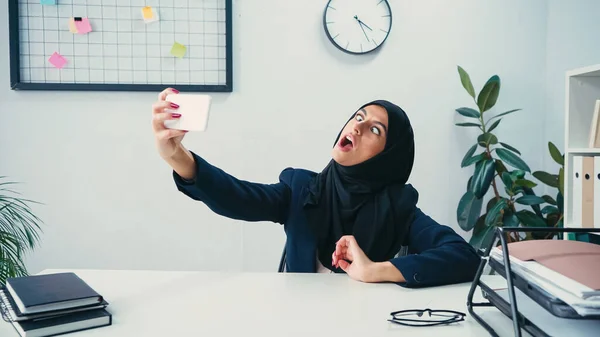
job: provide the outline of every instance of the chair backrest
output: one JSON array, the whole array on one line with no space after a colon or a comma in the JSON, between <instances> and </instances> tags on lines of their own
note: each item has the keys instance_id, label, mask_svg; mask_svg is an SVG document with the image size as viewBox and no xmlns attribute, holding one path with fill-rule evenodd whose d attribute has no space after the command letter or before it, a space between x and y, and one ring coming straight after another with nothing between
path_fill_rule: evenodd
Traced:
<instances>
[{"instance_id":1,"label":"chair backrest","mask_svg":"<svg viewBox=\"0 0 600 337\"><path fill-rule=\"evenodd\" d=\"M278 272L285 272L286 258L286 250L285 246L284 246L280 260L278 270Z\"/></svg>"}]
</instances>

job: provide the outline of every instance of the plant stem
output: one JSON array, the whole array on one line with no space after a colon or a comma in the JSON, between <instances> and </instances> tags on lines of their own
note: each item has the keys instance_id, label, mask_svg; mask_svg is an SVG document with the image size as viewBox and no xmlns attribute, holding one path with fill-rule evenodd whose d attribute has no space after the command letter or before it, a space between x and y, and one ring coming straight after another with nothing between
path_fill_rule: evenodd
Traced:
<instances>
[{"instance_id":1,"label":"plant stem","mask_svg":"<svg viewBox=\"0 0 600 337\"><path fill-rule=\"evenodd\" d=\"M496 200L497 202L500 198L500 196L497 187L495 179L495 175L491 183L493 188ZM486 153L489 159L493 159L491 153L489 146L489 144L486 144ZM485 131L485 126L483 128Z\"/></svg>"},{"instance_id":2,"label":"plant stem","mask_svg":"<svg viewBox=\"0 0 600 337\"><path fill-rule=\"evenodd\" d=\"M496 201L497 203L501 197L498 190L496 182L496 176L495 174L490 185L492 185ZM508 233L507 237L509 243L513 241L519 241L518 235L515 233ZM480 110L480 115L481 129L484 134L486 133L486 127L485 123L483 119L483 114ZM486 154L488 158L493 160L492 154L490 149L489 144L486 144ZM514 207L514 203L509 203L514 213L516 211ZM504 215L504 211L502 209L501 214ZM475 102L476 106L477 104L476 100ZM512 202L512 196L511 199Z\"/></svg>"},{"instance_id":3,"label":"plant stem","mask_svg":"<svg viewBox=\"0 0 600 337\"><path fill-rule=\"evenodd\" d=\"M560 222L563 219L564 215L565 214L561 214L561 215L556 222L552 227L556 227ZM545 239L549 239L553 237L553 236L558 234L559 233L555 233L551 232L546 235Z\"/></svg>"},{"instance_id":4,"label":"plant stem","mask_svg":"<svg viewBox=\"0 0 600 337\"><path fill-rule=\"evenodd\" d=\"M497 203L501 197L498 190L496 182L496 176L495 174L490 185L492 185L496 201ZM515 242L520 241L517 233L509 233L507 236L510 242L514 241ZM493 159L489 144L486 144L486 154L489 159ZM512 196L509 202L509 206L512 209L513 213L516 212L513 201ZM483 133L485 133L485 125L482 114L480 118ZM501 211L502 215L504 214L504 211Z\"/></svg>"}]
</instances>

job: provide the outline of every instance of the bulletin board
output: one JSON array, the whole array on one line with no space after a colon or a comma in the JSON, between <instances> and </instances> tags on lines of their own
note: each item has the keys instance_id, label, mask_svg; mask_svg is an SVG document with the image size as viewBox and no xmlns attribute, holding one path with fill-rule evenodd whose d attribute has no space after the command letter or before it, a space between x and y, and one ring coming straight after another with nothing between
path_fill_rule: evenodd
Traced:
<instances>
[{"instance_id":1,"label":"bulletin board","mask_svg":"<svg viewBox=\"0 0 600 337\"><path fill-rule=\"evenodd\" d=\"M167 87L175 87L180 90L203 92L232 92L232 0L8 0L9 9L11 88L17 90L159 91Z\"/></svg>"}]
</instances>

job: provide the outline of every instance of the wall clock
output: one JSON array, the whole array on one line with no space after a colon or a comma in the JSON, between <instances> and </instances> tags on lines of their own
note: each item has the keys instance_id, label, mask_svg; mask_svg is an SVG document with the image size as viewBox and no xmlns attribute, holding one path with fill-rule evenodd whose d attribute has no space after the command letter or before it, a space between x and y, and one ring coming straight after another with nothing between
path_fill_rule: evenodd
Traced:
<instances>
[{"instance_id":1,"label":"wall clock","mask_svg":"<svg viewBox=\"0 0 600 337\"><path fill-rule=\"evenodd\" d=\"M352 54L365 54L373 51L379 48L385 41L389 35L392 23L392 16L391 9L387 0L329 0L324 12L323 20L324 28L328 38L336 47L345 52Z\"/></svg>"}]
</instances>

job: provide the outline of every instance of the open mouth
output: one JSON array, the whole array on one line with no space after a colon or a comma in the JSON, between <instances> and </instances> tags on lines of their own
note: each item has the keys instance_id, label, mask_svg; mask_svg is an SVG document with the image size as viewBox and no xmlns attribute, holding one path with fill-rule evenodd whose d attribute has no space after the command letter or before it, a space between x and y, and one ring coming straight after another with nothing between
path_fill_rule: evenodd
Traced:
<instances>
[{"instance_id":1,"label":"open mouth","mask_svg":"<svg viewBox=\"0 0 600 337\"><path fill-rule=\"evenodd\" d=\"M349 135L342 138L339 143L339 147L340 147L342 151L349 151L353 148L353 144L352 139Z\"/></svg>"}]
</instances>

